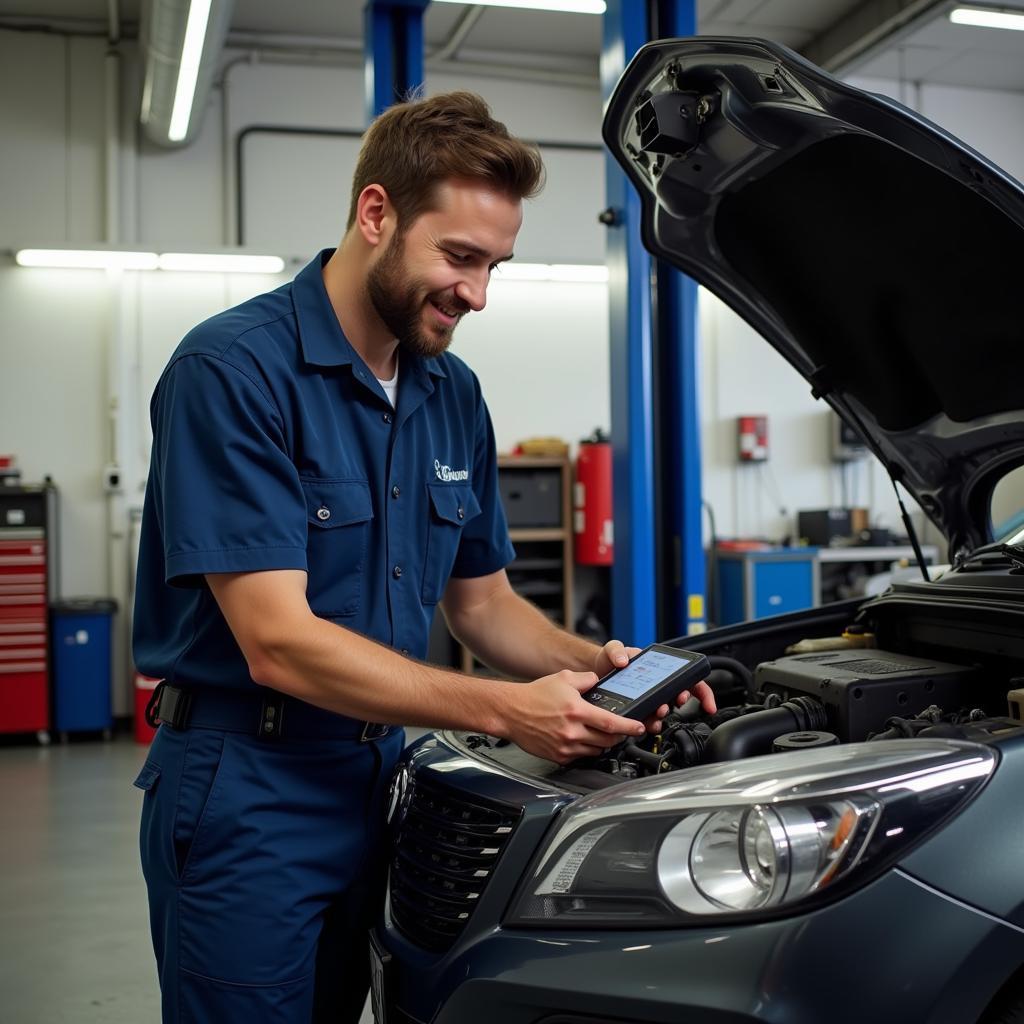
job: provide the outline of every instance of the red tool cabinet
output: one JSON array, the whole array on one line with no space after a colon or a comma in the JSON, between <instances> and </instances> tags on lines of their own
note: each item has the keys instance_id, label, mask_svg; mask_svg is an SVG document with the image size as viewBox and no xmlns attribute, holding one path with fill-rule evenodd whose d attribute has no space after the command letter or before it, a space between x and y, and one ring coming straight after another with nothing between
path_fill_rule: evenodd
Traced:
<instances>
[{"instance_id":1,"label":"red tool cabinet","mask_svg":"<svg viewBox=\"0 0 1024 1024\"><path fill-rule=\"evenodd\" d=\"M55 563L51 552L56 491L51 487L4 487L0 488L0 733L37 732L41 740L48 740L49 702L48 604L55 576Z\"/></svg>"}]
</instances>

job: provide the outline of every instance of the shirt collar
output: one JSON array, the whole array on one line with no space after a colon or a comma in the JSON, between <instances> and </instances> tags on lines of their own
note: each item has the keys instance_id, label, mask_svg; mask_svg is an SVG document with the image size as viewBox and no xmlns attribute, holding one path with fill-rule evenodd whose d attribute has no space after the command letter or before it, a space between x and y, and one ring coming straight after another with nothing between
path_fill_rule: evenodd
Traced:
<instances>
[{"instance_id":1,"label":"shirt collar","mask_svg":"<svg viewBox=\"0 0 1024 1024\"><path fill-rule=\"evenodd\" d=\"M332 367L364 363L343 332L331 304L323 282L322 269L335 250L324 249L300 271L293 282L292 295L298 326L299 341L304 360L312 366ZM440 358L422 358L403 352L403 362L407 367L418 362L429 375L447 377Z\"/></svg>"}]
</instances>

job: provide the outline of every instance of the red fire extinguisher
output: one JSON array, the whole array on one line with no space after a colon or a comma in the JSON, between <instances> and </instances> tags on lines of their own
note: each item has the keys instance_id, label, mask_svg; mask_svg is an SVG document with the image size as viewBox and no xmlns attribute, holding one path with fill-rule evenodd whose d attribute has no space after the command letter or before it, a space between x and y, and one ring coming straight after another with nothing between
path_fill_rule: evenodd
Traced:
<instances>
[{"instance_id":1,"label":"red fire extinguisher","mask_svg":"<svg viewBox=\"0 0 1024 1024\"><path fill-rule=\"evenodd\" d=\"M741 462L759 462L768 460L768 426L767 415L745 415L737 417L737 437L738 457Z\"/></svg>"},{"instance_id":2,"label":"red fire extinguisher","mask_svg":"<svg viewBox=\"0 0 1024 1024\"><path fill-rule=\"evenodd\" d=\"M578 564L607 566L613 563L612 479L612 451L607 435L597 428L592 436L581 441L576 462L576 481L574 491L574 523L575 559Z\"/></svg>"}]
</instances>

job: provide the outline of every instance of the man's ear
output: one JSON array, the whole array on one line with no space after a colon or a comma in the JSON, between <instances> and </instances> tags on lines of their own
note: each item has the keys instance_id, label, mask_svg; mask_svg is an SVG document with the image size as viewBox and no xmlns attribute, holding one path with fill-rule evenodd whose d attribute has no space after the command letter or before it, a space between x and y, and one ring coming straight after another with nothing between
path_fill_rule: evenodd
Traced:
<instances>
[{"instance_id":1,"label":"man's ear","mask_svg":"<svg viewBox=\"0 0 1024 1024\"><path fill-rule=\"evenodd\" d=\"M357 202L355 225L366 242L373 247L387 241L394 229L395 213L384 187L378 184L368 184L360 193Z\"/></svg>"}]
</instances>

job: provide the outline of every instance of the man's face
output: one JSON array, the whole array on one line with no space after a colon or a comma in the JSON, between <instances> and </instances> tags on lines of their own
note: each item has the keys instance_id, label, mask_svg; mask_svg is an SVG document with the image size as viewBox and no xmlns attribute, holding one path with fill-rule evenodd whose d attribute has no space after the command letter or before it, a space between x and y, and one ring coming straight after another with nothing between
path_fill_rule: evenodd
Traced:
<instances>
[{"instance_id":1,"label":"man's face","mask_svg":"<svg viewBox=\"0 0 1024 1024\"><path fill-rule=\"evenodd\" d=\"M460 180L441 183L436 193L436 208L420 215L403 231L395 231L367 274L367 291L377 314L406 351L425 357L439 356L450 346L455 325L467 311L484 309L490 272L499 262L511 258L514 242L522 221L522 204L480 183Z\"/></svg>"}]
</instances>

